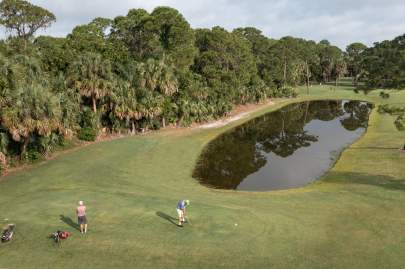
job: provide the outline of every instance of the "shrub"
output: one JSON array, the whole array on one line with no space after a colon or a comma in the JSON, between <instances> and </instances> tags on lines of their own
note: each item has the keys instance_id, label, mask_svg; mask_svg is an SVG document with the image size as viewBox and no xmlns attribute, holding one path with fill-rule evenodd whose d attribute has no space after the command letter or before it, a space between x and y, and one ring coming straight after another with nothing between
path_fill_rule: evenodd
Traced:
<instances>
[{"instance_id":1,"label":"shrub","mask_svg":"<svg viewBox=\"0 0 405 269\"><path fill-rule=\"evenodd\" d=\"M389 94L382 91L380 93L380 97L384 99L389 99L390 97L390 95Z\"/></svg>"},{"instance_id":2,"label":"shrub","mask_svg":"<svg viewBox=\"0 0 405 269\"><path fill-rule=\"evenodd\" d=\"M382 114L386 114L385 113L393 115L400 115L404 113L405 113L405 107L401 108L401 107L394 106L390 106L387 104L383 105L380 105L378 109L378 112Z\"/></svg>"},{"instance_id":3,"label":"shrub","mask_svg":"<svg viewBox=\"0 0 405 269\"><path fill-rule=\"evenodd\" d=\"M39 137L37 143L37 147L39 151L46 154L56 149L57 147L62 145L64 139L62 135L58 135L58 134L53 133L49 136L43 137Z\"/></svg>"},{"instance_id":4,"label":"shrub","mask_svg":"<svg viewBox=\"0 0 405 269\"><path fill-rule=\"evenodd\" d=\"M91 109L87 108L84 108L80 116L80 126L83 128L87 128L98 129L100 124L100 116L94 113Z\"/></svg>"},{"instance_id":5,"label":"shrub","mask_svg":"<svg viewBox=\"0 0 405 269\"><path fill-rule=\"evenodd\" d=\"M402 115L398 116L398 117L395 122L395 124L398 130L403 131L405 131L405 115Z\"/></svg>"},{"instance_id":6,"label":"shrub","mask_svg":"<svg viewBox=\"0 0 405 269\"><path fill-rule=\"evenodd\" d=\"M28 162L35 162L41 160L43 156L42 155L41 153L34 149L29 149L25 154L23 157L24 160Z\"/></svg>"},{"instance_id":7,"label":"shrub","mask_svg":"<svg viewBox=\"0 0 405 269\"><path fill-rule=\"evenodd\" d=\"M379 113L382 114L389 113L387 112L389 108L390 107L386 104L382 105L379 105L378 110Z\"/></svg>"},{"instance_id":8,"label":"shrub","mask_svg":"<svg viewBox=\"0 0 405 269\"><path fill-rule=\"evenodd\" d=\"M290 87L284 87L282 88L281 89L281 94L282 96L280 97L288 97L286 98L294 97L294 98L298 96L297 92L292 88Z\"/></svg>"},{"instance_id":9,"label":"shrub","mask_svg":"<svg viewBox=\"0 0 405 269\"><path fill-rule=\"evenodd\" d=\"M152 121L151 124L151 129L154 130L160 130L161 128L161 124L160 120L156 119Z\"/></svg>"},{"instance_id":10,"label":"shrub","mask_svg":"<svg viewBox=\"0 0 405 269\"><path fill-rule=\"evenodd\" d=\"M281 87L283 88L274 89L270 95L275 98L284 98L297 97L298 95L296 91L293 88L289 87Z\"/></svg>"},{"instance_id":11,"label":"shrub","mask_svg":"<svg viewBox=\"0 0 405 269\"><path fill-rule=\"evenodd\" d=\"M92 128L90 128L86 127L81 129L78 134L78 138L83 141L95 141L97 137L98 131Z\"/></svg>"}]
</instances>

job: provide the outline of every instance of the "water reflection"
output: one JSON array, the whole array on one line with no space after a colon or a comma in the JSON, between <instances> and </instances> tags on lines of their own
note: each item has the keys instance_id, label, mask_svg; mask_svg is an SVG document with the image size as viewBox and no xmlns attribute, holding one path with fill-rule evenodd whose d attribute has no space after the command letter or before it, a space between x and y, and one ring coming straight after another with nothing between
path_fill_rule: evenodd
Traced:
<instances>
[{"instance_id":1,"label":"water reflection","mask_svg":"<svg viewBox=\"0 0 405 269\"><path fill-rule=\"evenodd\" d=\"M255 119L220 136L209 144L203 153L194 172L194 176L203 184L216 188L261 191L292 188L302 186L321 176L329 169L335 158L342 149L353 142L365 132L371 107L368 103L356 101L315 101L290 105L280 110Z\"/></svg>"}]
</instances>

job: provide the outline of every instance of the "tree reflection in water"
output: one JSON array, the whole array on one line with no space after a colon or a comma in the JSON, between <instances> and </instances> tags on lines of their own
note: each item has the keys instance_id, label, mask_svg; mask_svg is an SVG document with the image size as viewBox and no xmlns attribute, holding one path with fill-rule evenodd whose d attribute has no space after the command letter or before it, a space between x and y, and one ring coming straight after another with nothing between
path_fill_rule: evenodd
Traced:
<instances>
[{"instance_id":1,"label":"tree reflection in water","mask_svg":"<svg viewBox=\"0 0 405 269\"><path fill-rule=\"evenodd\" d=\"M268 157L270 153L282 158L287 158L295 154L297 150L308 147L317 142L319 137L305 129L307 125L316 120L323 122L329 122L338 119L345 130L352 132L360 128L366 128L371 105L367 103L355 101L314 101L290 105L280 110L255 119L220 136L209 144L201 156L193 175L204 184L215 188L228 189L236 189L250 175L255 173L268 164Z\"/></svg>"}]
</instances>

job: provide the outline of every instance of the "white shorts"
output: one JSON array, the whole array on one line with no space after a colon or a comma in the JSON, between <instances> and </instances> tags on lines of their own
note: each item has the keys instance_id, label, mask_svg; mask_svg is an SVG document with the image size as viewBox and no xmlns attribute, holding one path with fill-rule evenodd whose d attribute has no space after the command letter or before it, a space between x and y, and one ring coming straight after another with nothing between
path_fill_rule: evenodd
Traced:
<instances>
[{"instance_id":1,"label":"white shorts","mask_svg":"<svg viewBox=\"0 0 405 269\"><path fill-rule=\"evenodd\" d=\"M180 220L181 219L185 216L183 216L183 211L179 209L177 209L177 213Z\"/></svg>"}]
</instances>

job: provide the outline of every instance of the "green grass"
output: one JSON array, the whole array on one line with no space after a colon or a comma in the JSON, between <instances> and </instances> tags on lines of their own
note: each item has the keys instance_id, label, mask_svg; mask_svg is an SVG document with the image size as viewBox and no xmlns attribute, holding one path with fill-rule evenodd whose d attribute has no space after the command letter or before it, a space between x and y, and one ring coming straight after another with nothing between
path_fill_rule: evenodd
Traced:
<instances>
[{"instance_id":1,"label":"green grass","mask_svg":"<svg viewBox=\"0 0 405 269\"><path fill-rule=\"evenodd\" d=\"M396 130L391 116L379 115L375 110L371 116L369 130L365 136L345 151L336 165L322 180L301 189L263 193L249 193L213 190L199 185L191 176L194 165L205 144L222 132L241 122L219 129L203 130L167 131L92 145L64 155L32 169L9 176L0 183L0 224L6 218L17 224L16 240L9 244L0 244L0 268L227 268L402 268L405 261L405 158L400 158L397 148L405 142L405 134ZM405 103L405 92L390 91L391 99L382 100L378 90L367 95L354 93L350 88L333 89L317 86L310 89L310 96L305 95L306 89L301 89L302 95L296 100L278 100L276 105L250 115L254 117L291 102L309 99L352 98L368 100L378 103ZM60 214L76 222L74 211L77 200L85 200L88 206L89 234L83 237L72 227L60 220ZM180 198L191 199L189 214L192 224L180 229L159 215L165 214L176 218L175 205ZM72 231L74 235L57 248L47 236L57 228Z\"/></svg>"}]
</instances>

